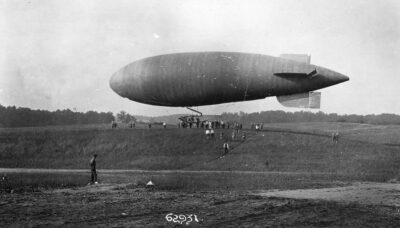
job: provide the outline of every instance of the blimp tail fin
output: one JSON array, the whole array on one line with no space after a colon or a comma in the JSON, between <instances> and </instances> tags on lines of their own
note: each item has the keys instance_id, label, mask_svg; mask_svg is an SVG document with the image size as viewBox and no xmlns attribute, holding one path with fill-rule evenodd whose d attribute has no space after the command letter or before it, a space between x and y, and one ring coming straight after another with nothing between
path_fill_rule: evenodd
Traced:
<instances>
[{"instance_id":1,"label":"blimp tail fin","mask_svg":"<svg viewBox=\"0 0 400 228\"><path fill-rule=\"evenodd\" d=\"M306 92L308 93L304 93L289 95L281 96L277 96L278 101L284 106L288 107L303 108L307 108L318 109L320 108L321 98L321 92Z\"/></svg>"},{"instance_id":2,"label":"blimp tail fin","mask_svg":"<svg viewBox=\"0 0 400 228\"><path fill-rule=\"evenodd\" d=\"M281 58L292 60L304 63L310 64L311 60L311 56L310 55L302 54L281 54L280 57Z\"/></svg>"}]
</instances>

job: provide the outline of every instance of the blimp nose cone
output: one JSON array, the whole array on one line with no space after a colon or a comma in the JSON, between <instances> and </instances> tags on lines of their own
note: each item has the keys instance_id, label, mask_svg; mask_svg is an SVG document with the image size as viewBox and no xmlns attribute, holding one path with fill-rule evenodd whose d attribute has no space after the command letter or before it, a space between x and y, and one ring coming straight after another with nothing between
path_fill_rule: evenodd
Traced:
<instances>
[{"instance_id":1,"label":"blimp nose cone","mask_svg":"<svg viewBox=\"0 0 400 228\"><path fill-rule=\"evenodd\" d=\"M325 82L331 85L333 85L341 83L349 80L349 77L340 73L327 69L322 67L318 67L317 70L318 74L323 77Z\"/></svg>"},{"instance_id":2,"label":"blimp nose cone","mask_svg":"<svg viewBox=\"0 0 400 228\"><path fill-rule=\"evenodd\" d=\"M345 75L339 73L335 73L333 76L333 78L337 83L341 83L349 80L349 77Z\"/></svg>"},{"instance_id":3,"label":"blimp nose cone","mask_svg":"<svg viewBox=\"0 0 400 228\"><path fill-rule=\"evenodd\" d=\"M112 90L118 94L119 95L123 97L125 97L125 94L123 80L123 76L120 70L112 75L110 79L109 84Z\"/></svg>"}]
</instances>

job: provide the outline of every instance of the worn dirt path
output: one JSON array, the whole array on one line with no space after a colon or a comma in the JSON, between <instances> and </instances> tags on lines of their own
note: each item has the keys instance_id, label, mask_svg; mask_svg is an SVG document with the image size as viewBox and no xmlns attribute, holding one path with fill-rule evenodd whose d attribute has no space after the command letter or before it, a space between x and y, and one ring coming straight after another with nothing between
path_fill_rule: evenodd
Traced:
<instances>
[{"instance_id":1,"label":"worn dirt path","mask_svg":"<svg viewBox=\"0 0 400 228\"><path fill-rule=\"evenodd\" d=\"M400 183L369 183L354 183L353 185L344 187L325 188L319 189L304 189L292 190L278 191L274 190L258 191L254 194L265 197L278 197L282 198L305 199L324 200L342 202L356 202L362 204L383 205L400 207Z\"/></svg>"}]
</instances>

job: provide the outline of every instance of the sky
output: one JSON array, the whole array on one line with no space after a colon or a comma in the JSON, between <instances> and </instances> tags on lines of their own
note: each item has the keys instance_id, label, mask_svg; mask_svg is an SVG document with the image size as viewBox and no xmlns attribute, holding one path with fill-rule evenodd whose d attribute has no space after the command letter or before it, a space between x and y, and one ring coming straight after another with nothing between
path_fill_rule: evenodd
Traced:
<instances>
[{"instance_id":1,"label":"sky","mask_svg":"<svg viewBox=\"0 0 400 228\"><path fill-rule=\"evenodd\" d=\"M147 57L174 52L219 51L246 52L277 56L283 53L310 54L312 63L337 71L350 77L350 81L323 89L321 111L329 113L350 114L372 114L389 113L400 114L400 0L291 0L251 1L223 0L219 1L205 0L148 0L144 1L96 0L0 0L0 104L4 106L14 106L48 110L69 109L84 112L89 110L118 112L122 110L139 115L156 116L190 112L183 108L172 108L142 104L120 97L109 88L109 80L112 74L131 62ZM198 107L204 114L219 114L223 112L256 112L272 110L299 111L303 109L285 108L277 102L275 96L260 100Z\"/></svg>"}]
</instances>

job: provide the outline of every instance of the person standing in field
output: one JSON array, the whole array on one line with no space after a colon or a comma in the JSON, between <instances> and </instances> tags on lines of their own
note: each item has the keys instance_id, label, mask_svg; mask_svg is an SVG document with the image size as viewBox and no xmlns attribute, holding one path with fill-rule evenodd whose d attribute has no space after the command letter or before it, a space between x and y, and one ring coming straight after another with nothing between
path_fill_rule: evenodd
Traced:
<instances>
[{"instance_id":1,"label":"person standing in field","mask_svg":"<svg viewBox=\"0 0 400 228\"><path fill-rule=\"evenodd\" d=\"M91 180L90 184L98 184L97 180L96 163L97 154L94 154L90 161L91 176Z\"/></svg>"},{"instance_id":2,"label":"person standing in field","mask_svg":"<svg viewBox=\"0 0 400 228\"><path fill-rule=\"evenodd\" d=\"M337 144L339 140L339 133L338 132L334 132L333 134L332 132L332 142L335 144Z\"/></svg>"},{"instance_id":3,"label":"person standing in field","mask_svg":"<svg viewBox=\"0 0 400 228\"><path fill-rule=\"evenodd\" d=\"M229 145L226 141L223 145L224 152L223 156L227 154L228 154L229 150Z\"/></svg>"},{"instance_id":4,"label":"person standing in field","mask_svg":"<svg viewBox=\"0 0 400 228\"><path fill-rule=\"evenodd\" d=\"M335 135L335 143L336 145L339 141L339 132L336 132Z\"/></svg>"},{"instance_id":5,"label":"person standing in field","mask_svg":"<svg viewBox=\"0 0 400 228\"><path fill-rule=\"evenodd\" d=\"M13 193L14 190L13 190L9 181L8 182L8 178L5 173L0 180L0 185L1 187L0 192L3 191L7 192L8 193Z\"/></svg>"},{"instance_id":6,"label":"person standing in field","mask_svg":"<svg viewBox=\"0 0 400 228\"><path fill-rule=\"evenodd\" d=\"M207 129L205 132L206 138L209 139L210 135L210 130Z\"/></svg>"},{"instance_id":7,"label":"person standing in field","mask_svg":"<svg viewBox=\"0 0 400 228\"><path fill-rule=\"evenodd\" d=\"M214 138L214 134L215 134L213 129L210 130L210 135L212 139Z\"/></svg>"},{"instance_id":8,"label":"person standing in field","mask_svg":"<svg viewBox=\"0 0 400 228\"><path fill-rule=\"evenodd\" d=\"M242 141L245 141L246 139L246 134L244 132L242 136Z\"/></svg>"}]
</instances>

